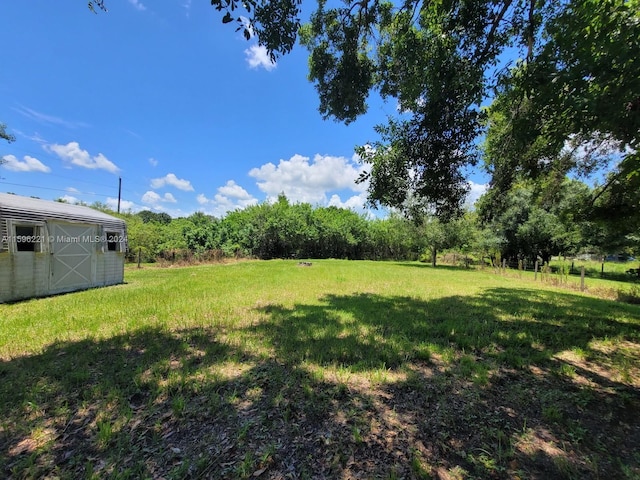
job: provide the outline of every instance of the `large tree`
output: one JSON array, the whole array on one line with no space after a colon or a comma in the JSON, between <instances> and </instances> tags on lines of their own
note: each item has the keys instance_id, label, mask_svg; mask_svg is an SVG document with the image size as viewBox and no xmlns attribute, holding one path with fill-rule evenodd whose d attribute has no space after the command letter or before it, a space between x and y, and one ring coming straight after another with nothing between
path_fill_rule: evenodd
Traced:
<instances>
[{"instance_id":1,"label":"large tree","mask_svg":"<svg viewBox=\"0 0 640 480\"><path fill-rule=\"evenodd\" d=\"M398 114L377 128L380 138L359 152L368 169L360 180L370 180L369 201L409 211L429 209L444 217L457 212L466 193L465 168L476 163L478 139L487 129L481 105L496 93L507 99L494 109L502 114L506 141L498 146L512 152L495 165L520 166L518 153L524 153L525 170L534 171L550 157L557 158L559 150L569 140L579 143L597 137L605 141L615 140L632 151L637 145L640 105L640 63L636 61L640 31L637 0L566 0L558 2L527 0L405 0L397 3L386 0L344 0L330 4L320 0L308 23L301 27L301 0L212 0L212 6L222 13L222 23L232 23L249 38L254 34L274 58L291 50L298 35L309 51L309 79L316 84L322 116L349 123L367 111L367 99L372 90L398 103ZM620 168L620 176L637 171L638 156L627 155ZM516 65L503 65L509 54L520 58ZM529 135L521 143L511 141L525 132ZM103 1L92 0L89 5L104 8ZM532 127L530 132L520 131L521 126Z\"/></svg>"},{"instance_id":2,"label":"large tree","mask_svg":"<svg viewBox=\"0 0 640 480\"><path fill-rule=\"evenodd\" d=\"M594 202L611 185L623 183L640 173L640 157L637 151L640 140L640 64L637 60L637 53L640 49L640 1L581 0L570 2L556 15L548 21L543 32L543 41L530 60L519 64L500 84L498 94L489 111L485 158L493 178L491 187L504 194L520 176L554 178L561 183L567 173L586 175L603 170L612 172L606 183L594 191Z\"/></svg>"}]
</instances>

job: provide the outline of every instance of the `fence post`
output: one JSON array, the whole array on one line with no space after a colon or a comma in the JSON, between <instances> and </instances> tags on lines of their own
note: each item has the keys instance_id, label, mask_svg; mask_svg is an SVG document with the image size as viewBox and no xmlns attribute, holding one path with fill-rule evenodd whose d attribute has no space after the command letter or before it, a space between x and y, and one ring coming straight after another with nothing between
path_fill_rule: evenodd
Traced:
<instances>
[{"instance_id":1,"label":"fence post","mask_svg":"<svg viewBox=\"0 0 640 480\"><path fill-rule=\"evenodd\" d=\"M137 268L141 268L141 247L139 247L138 255Z\"/></svg>"},{"instance_id":2,"label":"fence post","mask_svg":"<svg viewBox=\"0 0 640 480\"><path fill-rule=\"evenodd\" d=\"M581 268L581 291L584 291L585 289L584 278L585 280L585 269L584 264Z\"/></svg>"},{"instance_id":3,"label":"fence post","mask_svg":"<svg viewBox=\"0 0 640 480\"><path fill-rule=\"evenodd\" d=\"M538 260L535 261L534 270L534 281L537 281L538 269Z\"/></svg>"}]
</instances>

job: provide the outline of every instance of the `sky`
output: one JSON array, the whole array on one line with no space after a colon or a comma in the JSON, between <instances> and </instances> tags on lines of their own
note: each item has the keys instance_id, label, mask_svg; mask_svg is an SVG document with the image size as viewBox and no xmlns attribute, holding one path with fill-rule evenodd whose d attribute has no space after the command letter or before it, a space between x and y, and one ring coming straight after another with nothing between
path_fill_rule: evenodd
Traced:
<instances>
[{"instance_id":1,"label":"sky","mask_svg":"<svg viewBox=\"0 0 640 480\"><path fill-rule=\"evenodd\" d=\"M121 210L135 212L145 209L181 217L200 211L220 218L231 210L274 199L282 192L293 202L306 202L319 206L334 205L365 213L366 186L354 181L365 168L354 154L354 147L377 139L373 127L396 113L396 104L372 97L368 114L348 125L320 118L316 88L307 79L307 50L299 46L273 64L255 39L245 40L234 24L222 25L220 15L204 0L107 0L108 13L91 14L86 1L36 0L4 3L0 10L0 44L3 50L0 71L0 120L17 139L11 144L0 140L0 154L6 161L0 168L0 192L87 203L101 202L116 209L119 178L122 182ZM471 172L472 201L482 192L487 179L479 172Z\"/></svg>"}]
</instances>

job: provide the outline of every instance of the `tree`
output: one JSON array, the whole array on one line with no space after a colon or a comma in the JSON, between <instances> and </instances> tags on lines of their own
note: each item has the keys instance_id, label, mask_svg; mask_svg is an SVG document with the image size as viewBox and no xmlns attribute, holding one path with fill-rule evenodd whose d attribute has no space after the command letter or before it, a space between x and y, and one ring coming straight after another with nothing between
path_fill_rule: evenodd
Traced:
<instances>
[{"instance_id":1,"label":"tree","mask_svg":"<svg viewBox=\"0 0 640 480\"><path fill-rule=\"evenodd\" d=\"M445 2L405 1L398 9L391 2L345 2L344 7L326 9L323 2L301 31L301 41L310 51L310 79L315 82L320 98L320 113L349 123L367 110L366 99L371 89L377 89L383 97L397 99L401 115L376 128L382 139L370 148L361 148L358 153L371 168L359 180L370 181L369 202L394 207L418 217L430 210L445 218L458 214L468 189L464 176L465 167L475 164L477 157L475 141L482 129L482 112L479 108L489 85L485 74L514 35L524 33L513 26L521 24L523 2L463 1Z\"/></svg>"},{"instance_id":2,"label":"tree","mask_svg":"<svg viewBox=\"0 0 640 480\"><path fill-rule=\"evenodd\" d=\"M489 248L495 248L495 240L499 238L499 248L501 257L514 261L524 259L534 260L539 257L545 262L549 261L552 255L576 253L586 246L596 235L597 228L584 207L592 191L585 184L576 180L565 179L560 188L549 195L548 187L528 180L519 179L503 197L503 202L494 202L494 192L488 191L476 205L485 224L484 240Z\"/></svg>"},{"instance_id":3,"label":"tree","mask_svg":"<svg viewBox=\"0 0 640 480\"><path fill-rule=\"evenodd\" d=\"M432 267L435 267L437 262L437 253L445 249L454 249L465 254L469 252L476 242L477 231L475 215L470 212L465 212L465 214L456 218L444 221L434 216L427 217L424 223L423 228L424 241L427 245L431 260Z\"/></svg>"},{"instance_id":4,"label":"tree","mask_svg":"<svg viewBox=\"0 0 640 480\"><path fill-rule=\"evenodd\" d=\"M142 210L136 214L141 218L144 223L155 222L164 225L168 225L172 220L171 216L165 212L160 212L156 213L149 210Z\"/></svg>"},{"instance_id":5,"label":"tree","mask_svg":"<svg viewBox=\"0 0 640 480\"><path fill-rule=\"evenodd\" d=\"M15 136L7 132L6 129L7 128L6 124L0 123L0 139L3 139L10 143L11 143L15 141Z\"/></svg>"},{"instance_id":6,"label":"tree","mask_svg":"<svg viewBox=\"0 0 640 480\"><path fill-rule=\"evenodd\" d=\"M592 204L614 182L619 187L640 172L640 65L637 61L637 52L640 48L640 2L612 0L573 0L547 21L542 35L545 39L529 61L520 63L499 87L497 97L490 108L485 156L492 177L492 187L503 194L518 177L538 178L542 176L554 176L558 185L569 173L587 175L599 169L609 170L612 174L604 185L593 192Z\"/></svg>"},{"instance_id":7,"label":"tree","mask_svg":"<svg viewBox=\"0 0 640 480\"><path fill-rule=\"evenodd\" d=\"M398 103L398 115L377 128L380 140L358 152L369 167L360 180L370 182L369 203L391 206L418 216L427 210L445 218L458 214L467 188L463 172L478 159L477 140L493 123L486 124L482 103L496 92L505 99L491 109L501 113L505 140L492 152L508 155L496 161L494 172L508 180L508 166L522 166L523 171L549 167L544 162L553 156L553 165L566 171L568 166L554 162L566 141L573 139L579 144L594 137L620 142L620 146L636 149L640 118L640 64L635 60L640 41L639 0L568 0L561 2L542 2L534 0L407 0L395 3L387 0L345 0L328 5L325 0L319 0L308 24L301 27L301 0L212 0L212 6L223 14L222 23L235 25L248 38L255 36L273 58L291 51L299 31L302 44L309 50L309 77L318 90L321 116L349 123L367 111L367 99L372 90ZM626 155L619 170L619 178L640 170L638 154ZM522 59L513 70L500 65L502 55L515 48ZM89 7L105 8L101 0L90 0Z\"/></svg>"}]
</instances>

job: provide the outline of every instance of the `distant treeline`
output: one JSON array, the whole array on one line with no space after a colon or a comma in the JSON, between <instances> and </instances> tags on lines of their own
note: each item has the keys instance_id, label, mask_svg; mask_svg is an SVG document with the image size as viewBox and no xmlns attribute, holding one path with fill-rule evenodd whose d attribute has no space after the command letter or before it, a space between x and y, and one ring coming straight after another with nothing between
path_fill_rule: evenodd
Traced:
<instances>
[{"instance_id":1,"label":"distant treeline","mask_svg":"<svg viewBox=\"0 0 640 480\"><path fill-rule=\"evenodd\" d=\"M580 181L568 179L562 183L553 197L539 196L536 184L522 182L517 188L512 188L501 203L485 194L476 204L476 208L446 222L427 214L417 221L393 214L383 218L370 218L344 208L315 206L305 203L291 203L283 194L274 202L266 202L228 213L224 218L218 218L199 212L185 218L172 219L168 214L144 211L119 215L127 221L130 256L135 261L140 254L141 261L220 258L225 257L251 257L263 259L286 258L323 258L393 260L422 260L435 263L438 254L447 251L459 253L466 264L470 257L489 262L506 260L516 265L521 261L548 263L552 256L570 256L585 253L640 255L640 210L633 210L634 214L619 218L607 211L604 216L587 201L594 195L592 189ZM93 208L106 209L104 205L96 204Z\"/></svg>"},{"instance_id":2,"label":"distant treeline","mask_svg":"<svg viewBox=\"0 0 640 480\"><path fill-rule=\"evenodd\" d=\"M291 204L283 195L276 202L259 204L231 212L221 219L198 212L188 217L172 219L168 214L148 211L119 215L127 221L130 256L135 260L140 251L143 263L159 259L176 260L187 258L208 258L213 255L231 257L240 256L264 259L285 258L318 258L415 260L426 249L420 230L414 223L397 216L381 219L371 219L350 210L336 207L314 207L306 203Z\"/></svg>"}]
</instances>

